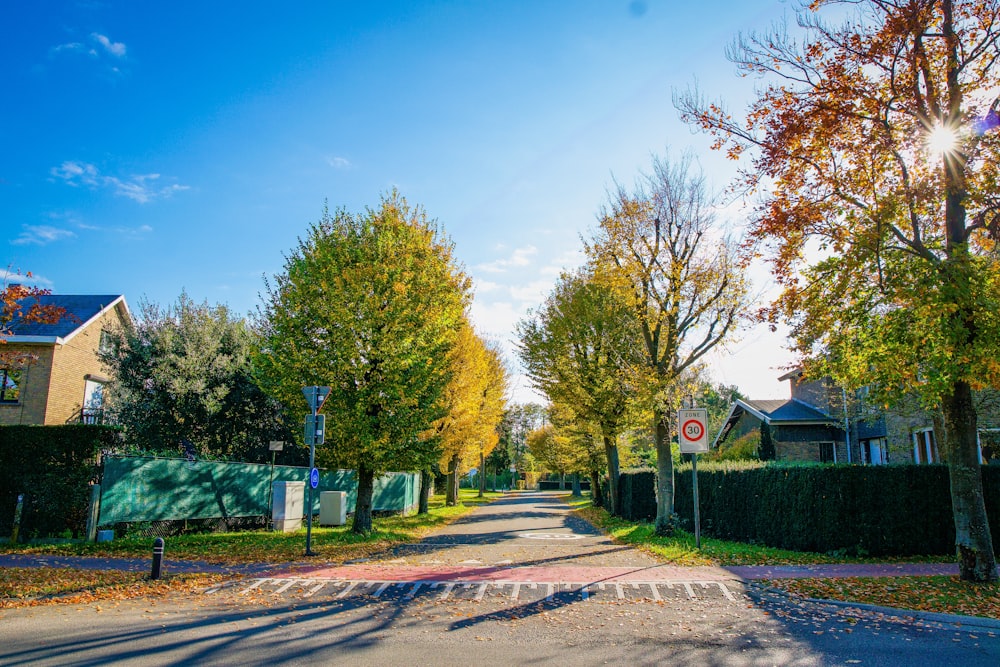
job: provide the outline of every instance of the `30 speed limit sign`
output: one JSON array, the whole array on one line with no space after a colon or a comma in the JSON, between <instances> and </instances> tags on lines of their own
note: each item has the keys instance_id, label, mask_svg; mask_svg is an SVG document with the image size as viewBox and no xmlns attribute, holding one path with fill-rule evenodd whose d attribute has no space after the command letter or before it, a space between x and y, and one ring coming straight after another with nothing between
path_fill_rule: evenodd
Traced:
<instances>
[{"instance_id":1,"label":"30 speed limit sign","mask_svg":"<svg viewBox=\"0 0 1000 667\"><path fill-rule=\"evenodd\" d=\"M684 453L696 453L709 451L707 432L707 409L683 409L678 411L678 424L680 451Z\"/></svg>"}]
</instances>

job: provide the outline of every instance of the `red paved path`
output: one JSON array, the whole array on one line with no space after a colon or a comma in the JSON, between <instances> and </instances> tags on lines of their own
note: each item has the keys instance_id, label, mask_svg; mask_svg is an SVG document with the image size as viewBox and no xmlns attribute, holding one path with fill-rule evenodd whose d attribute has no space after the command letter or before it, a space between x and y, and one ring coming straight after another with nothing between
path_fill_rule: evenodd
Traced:
<instances>
[{"instance_id":1,"label":"red paved path","mask_svg":"<svg viewBox=\"0 0 1000 667\"><path fill-rule=\"evenodd\" d=\"M933 575L958 575L958 567L953 564L907 564L889 565L877 564L790 566L688 567L664 565L655 567L543 566L501 567L466 566L424 566L362 564L338 566L302 566L275 570L264 575L272 577L293 577L350 580L391 581L506 581L566 583L624 581L708 581L813 578L824 578Z\"/></svg>"}]
</instances>

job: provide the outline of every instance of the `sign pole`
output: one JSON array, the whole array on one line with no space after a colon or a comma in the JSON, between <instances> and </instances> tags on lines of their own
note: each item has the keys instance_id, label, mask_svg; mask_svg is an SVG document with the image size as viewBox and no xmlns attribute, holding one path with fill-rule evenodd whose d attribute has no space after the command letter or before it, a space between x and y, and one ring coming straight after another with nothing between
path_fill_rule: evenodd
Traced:
<instances>
[{"instance_id":1,"label":"sign pole","mask_svg":"<svg viewBox=\"0 0 1000 667\"><path fill-rule=\"evenodd\" d=\"M315 445L325 443L325 417L318 414L331 390L329 386L308 386L303 388L303 393L309 405L311 413L305 419L305 441L310 447L310 456L309 465L310 471L308 497L306 512L307 524L306 545L305 556L315 556L311 549L311 536L314 498L314 490L318 485L318 472L315 467Z\"/></svg>"},{"instance_id":2,"label":"sign pole","mask_svg":"<svg viewBox=\"0 0 1000 667\"><path fill-rule=\"evenodd\" d=\"M314 554L311 550L311 537L313 506L313 488L310 480L308 491L307 520L306 549L305 556L313 556ZM310 440L310 457L309 461L310 475L315 465L315 436ZM315 420L316 411L314 410L312 415Z\"/></svg>"},{"instance_id":3,"label":"sign pole","mask_svg":"<svg viewBox=\"0 0 1000 667\"><path fill-rule=\"evenodd\" d=\"M700 530L700 518L699 497L698 486L697 463L698 456L697 453L692 453L692 480L695 528L696 548L701 549Z\"/></svg>"},{"instance_id":4,"label":"sign pole","mask_svg":"<svg viewBox=\"0 0 1000 667\"><path fill-rule=\"evenodd\" d=\"M697 457L699 452L705 452L709 450L707 435L707 409L691 408L678 410L678 429L680 452L692 455L692 482L696 546L697 550L701 548L700 533L700 515L697 470Z\"/></svg>"}]
</instances>

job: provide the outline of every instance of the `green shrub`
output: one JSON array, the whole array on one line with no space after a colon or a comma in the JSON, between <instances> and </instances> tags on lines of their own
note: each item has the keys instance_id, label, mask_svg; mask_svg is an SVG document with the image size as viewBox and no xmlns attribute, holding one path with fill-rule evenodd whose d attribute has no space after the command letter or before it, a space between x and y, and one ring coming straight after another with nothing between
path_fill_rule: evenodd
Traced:
<instances>
[{"instance_id":1,"label":"green shrub","mask_svg":"<svg viewBox=\"0 0 1000 667\"><path fill-rule=\"evenodd\" d=\"M89 486L99 479L101 452L118 446L118 429L107 426L73 424L56 426L26 426L16 425L0 426L0 534L10 535L18 495L24 495L20 534L24 536L50 537L70 533L79 536L84 532L89 501Z\"/></svg>"},{"instance_id":2,"label":"green shrub","mask_svg":"<svg viewBox=\"0 0 1000 667\"><path fill-rule=\"evenodd\" d=\"M640 469L621 472L619 485L621 517L625 519L635 521L655 519L657 510L655 493L656 479L656 471L649 469Z\"/></svg>"},{"instance_id":3,"label":"green shrub","mask_svg":"<svg viewBox=\"0 0 1000 667\"><path fill-rule=\"evenodd\" d=\"M706 462L698 471L701 522L705 535L781 548L804 551L868 554L874 556L953 555L955 529L953 521L947 467L939 465L858 466L846 465L795 465L755 462ZM1000 468L983 466L984 493L995 545L1000 543ZM690 465L679 468L675 477L675 507L688 529L694 527Z\"/></svg>"}]
</instances>

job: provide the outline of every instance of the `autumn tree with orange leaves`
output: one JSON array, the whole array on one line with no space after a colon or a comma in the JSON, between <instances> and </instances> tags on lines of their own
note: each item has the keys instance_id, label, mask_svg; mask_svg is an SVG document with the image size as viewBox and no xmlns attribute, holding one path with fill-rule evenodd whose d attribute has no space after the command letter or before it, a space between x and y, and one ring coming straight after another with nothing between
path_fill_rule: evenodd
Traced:
<instances>
[{"instance_id":1,"label":"autumn tree with orange leaves","mask_svg":"<svg viewBox=\"0 0 1000 667\"><path fill-rule=\"evenodd\" d=\"M0 292L0 346L6 344L8 337L13 334L12 326L18 323L32 323L53 324L59 321L66 311L62 308L51 304L43 304L41 297L51 294L50 290L26 285L16 282L11 282L11 278L31 280L33 275L29 272L25 274L12 273L8 270L5 275L3 288ZM11 350L0 347L0 368L21 368L35 360L35 355L26 350Z\"/></svg>"},{"instance_id":2,"label":"autumn tree with orange leaves","mask_svg":"<svg viewBox=\"0 0 1000 667\"><path fill-rule=\"evenodd\" d=\"M707 103L695 90L675 99L683 117L713 134L732 158L749 158L741 173L741 185L760 199L751 223L752 250L766 255L782 288L781 296L761 313L765 319L790 322L796 347L812 376L828 374L847 387L866 386L885 403L913 394L941 417L940 447L949 466L957 553L962 580L991 581L997 578L992 539L984 505L973 390L1000 387L1000 269L996 247L1000 225L1000 96L1000 3L993 1L939 0L817 0L801 9L796 32L780 26L766 33L741 35L728 53L743 74L762 77L766 83L742 118L730 116L721 104ZM837 12L836 25L824 19L825 12Z\"/></svg>"}]
</instances>

